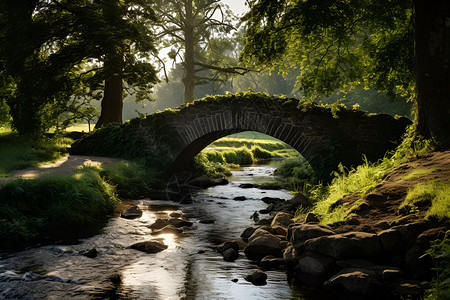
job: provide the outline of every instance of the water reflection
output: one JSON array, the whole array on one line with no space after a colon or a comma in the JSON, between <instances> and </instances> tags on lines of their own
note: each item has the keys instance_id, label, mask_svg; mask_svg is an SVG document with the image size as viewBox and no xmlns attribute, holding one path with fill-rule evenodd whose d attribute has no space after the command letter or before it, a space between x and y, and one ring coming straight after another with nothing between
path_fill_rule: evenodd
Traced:
<instances>
[{"instance_id":1,"label":"water reflection","mask_svg":"<svg viewBox=\"0 0 450 300\"><path fill-rule=\"evenodd\" d=\"M268 282L266 286L254 286L244 280L244 276L257 266L247 260L242 252L237 262L225 262L220 254L213 250L213 246L226 240L238 239L241 231L254 223L250 216L266 206L260 199L265 196L289 199L292 195L285 191L262 191L254 188L246 189L238 188L239 184L247 182L260 182L271 179L266 175L273 173L274 166L246 167L233 172L232 183L226 186L217 186L201 192L194 199L194 203L185 206L171 205L166 201L141 200L133 203L143 209L143 216L135 220L116 218L110 219L102 234L82 240L80 244L66 246L56 245L27 250L17 253L12 257L0 261L0 298L34 299L38 298L127 299L287 299L293 298L293 292L287 283L285 273L281 271L268 271ZM194 223L193 227L185 228L181 235L165 234L154 236L149 226L159 218L169 218L169 214L175 211L181 212ZM22 275L26 268L34 268L44 275L54 274L63 281L34 280L36 281L7 280L1 274L8 270ZM168 245L168 249L156 254L149 254L128 248L134 243L157 239ZM98 257L91 259L78 253L94 248L99 252ZM247 201L233 201L234 196L246 196ZM215 220L211 225L198 222L205 219ZM68 284L68 279L81 284Z\"/></svg>"}]
</instances>

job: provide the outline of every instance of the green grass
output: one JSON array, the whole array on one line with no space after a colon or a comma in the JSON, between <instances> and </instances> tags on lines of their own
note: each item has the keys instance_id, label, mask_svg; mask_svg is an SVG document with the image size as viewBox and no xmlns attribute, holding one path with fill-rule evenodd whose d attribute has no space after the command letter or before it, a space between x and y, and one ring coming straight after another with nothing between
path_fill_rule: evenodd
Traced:
<instances>
[{"instance_id":1,"label":"green grass","mask_svg":"<svg viewBox=\"0 0 450 300\"><path fill-rule=\"evenodd\" d=\"M323 224L330 224L348 221L352 216L352 212L362 204L364 196L371 192L375 187L384 177L386 173L411 158L426 152L432 151L434 146L433 141L425 140L415 137L412 125L408 130L401 145L399 145L395 151L387 154L384 158L374 163L368 161L354 169L348 171L343 168L337 173L331 183L327 187L320 184L314 187L309 191L309 195L315 204L313 212L319 215ZM341 203L343 198L351 193L357 196L356 200L350 204Z\"/></svg>"},{"instance_id":2,"label":"green grass","mask_svg":"<svg viewBox=\"0 0 450 300\"><path fill-rule=\"evenodd\" d=\"M434 181L425 182L419 183L412 188L408 190L406 198L400 206L400 208L405 208L412 212L420 210L421 206L425 205L430 206L426 213L426 218L434 217L438 219L450 218L450 182Z\"/></svg>"},{"instance_id":3,"label":"green grass","mask_svg":"<svg viewBox=\"0 0 450 300\"><path fill-rule=\"evenodd\" d=\"M44 137L40 140L36 141L26 137L20 136L8 129L4 128L0 130L0 177L7 177L12 175L11 171L31 166L35 166L55 161L66 155L67 150L73 140L63 137L51 137L53 138Z\"/></svg>"},{"instance_id":4,"label":"green grass","mask_svg":"<svg viewBox=\"0 0 450 300\"><path fill-rule=\"evenodd\" d=\"M114 185L119 196L125 199L138 199L146 197L155 189L161 189L165 183L160 179L162 175L154 169L147 168L144 161L122 161L109 165L105 165L100 168L100 173L106 180Z\"/></svg>"},{"instance_id":5,"label":"green grass","mask_svg":"<svg viewBox=\"0 0 450 300\"><path fill-rule=\"evenodd\" d=\"M423 168L425 169L421 169L415 170L411 172L402 179L404 180L410 180L417 179L424 176L428 175L438 170L437 168Z\"/></svg>"},{"instance_id":6,"label":"green grass","mask_svg":"<svg viewBox=\"0 0 450 300\"><path fill-rule=\"evenodd\" d=\"M24 180L18 180L7 183L0 189L0 240L9 242L2 243L2 247L22 246L40 239L45 236L58 237L65 234L64 230L70 230L71 232L97 224L113 211L120 198L126 198L137 199L147 195L158 188L162 188L163 184L159 179L159 173L146 167L142 162L121 161L114 164L98 167L83 167L72 175L59 177L46 177Z\"/></svg>"},{"instance_id":7,"label":"green grass","mask_svg":"<svg viewBox=\"0 0 450 300\"><path fill-rule=\"evenodd\" d=\"M80 227L94 224L104 219L106 215L112 213L115 206L118 202L114 187L103 179L95 168L85 168L71 176L53 177L45 177L29 180L18 180L7 183L0 190L0 239L5 242L1 247L16 247L46 236L64 236L66 230L75 230Z\"/></svg>"}]
</instances>

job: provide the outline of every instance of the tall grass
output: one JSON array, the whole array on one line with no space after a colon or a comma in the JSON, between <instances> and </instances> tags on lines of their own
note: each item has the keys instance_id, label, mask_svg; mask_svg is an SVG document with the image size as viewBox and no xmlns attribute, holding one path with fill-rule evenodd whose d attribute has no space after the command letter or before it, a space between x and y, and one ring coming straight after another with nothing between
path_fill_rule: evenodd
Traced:
<instances>
[{"instance_id":1,"label":"tall grass","mask_svg":"<svg viewBox=\"0 0 450 300\"><path fill-rule=\"evenodd\" d=\"M122 161L109 165L105 165L100 168L100 173L106 181L110 182L114 185L119 196L125 199L139 199L147 196L156 189L160 189L165 185L162 179L162 174L155 169L146 167L144 161Z\"/></svg>"},{"instance_id":2,"label":"tall grass","mask_svg":"<svg viewBox=\"0 0 450 300\"><path fill-rule=\"evenodd\" d=\"M347 170L341 167L339 171L335 173L335 177L327 187L320 184L312 188L309 193L311 198L316 204L313 211L321 217L321 222L325 224L330 224L347 220L352 217L352 212L363 203L362 198L373 190L378 183L383 179L385 174L402 163L416 156L434 150L434 145L433 141L421 139L415 135L412 125L406 133L402 142L394 152L387 153L384 158L374 163L369 162L365 159L364 163L355 169ZM351 204L344 204L340 202L345 196L351 194L357 194L358 200Z\"/></svg>"},{"instance_id":3,"label":"tall grass","mask_svg":"<svg viewBox=\"0 0 450 300\"><path fill-rule=\"evenodd\" d=\"M74 230L81 226L93 224L103 219L108 214L112 213L115 206L118 202L114 187L102 178L97 170L90 168L85 168L71 176L55 177L46 177L29 180L18 180L5 184L0 191L0 237L5 243L1 247L14 246L26 243L38 238L49 235L61 235L67 229Z\"/></svg>"}]
</instances>

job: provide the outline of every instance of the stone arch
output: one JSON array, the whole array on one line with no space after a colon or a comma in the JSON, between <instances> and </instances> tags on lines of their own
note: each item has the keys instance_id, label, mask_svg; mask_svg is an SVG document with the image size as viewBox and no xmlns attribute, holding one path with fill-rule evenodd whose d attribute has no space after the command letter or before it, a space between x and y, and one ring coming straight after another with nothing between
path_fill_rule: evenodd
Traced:
<instances>
[{"instance_id":1,"label":"stone arch","mask_svg":"<svg viewBox=\"0 0 450 300\"><path fill-rule=\"evenodd\" d=\"M215 140L233 133L245 131L257 131L281 140L294 148L305 158L320 177L327 178L339 163L349 166L360 164L364 155L372 162L384 156L386 151L395 148L395 141L399 140L406 128L411 122L405 118L396 119L386 114L369 114L365 112L345 109L335 112L328 108L309 102L303 103L295 99L275 97L260 94L248 93L241 94L211 97L207 97L174 111L171 110L151 115L143 119L135 119L119 127L102 130L72 145L71 154L92 154L128 157L133 156L164 156L169 172L180 170L205 147ZM138 151L129 152L131 141ZM116 150L105 153L105 149L109 149L108 145Z\"/></svg>"}]
</instances>

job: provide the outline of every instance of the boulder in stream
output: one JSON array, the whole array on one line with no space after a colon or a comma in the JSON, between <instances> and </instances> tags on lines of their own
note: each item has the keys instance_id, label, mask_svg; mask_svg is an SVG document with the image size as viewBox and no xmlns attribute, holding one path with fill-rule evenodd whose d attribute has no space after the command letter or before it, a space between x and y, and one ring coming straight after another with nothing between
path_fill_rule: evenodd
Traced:
<instances>
[{"instance_id":1,"label":"boulder in stream","mask_svg":"<svg viewBox=\"0 0 450 300\"><path fill-rule=\"evenodd\" d=\"M169 219L157 219L153 224L148 227L153 230L157 230L162 228L168 225L169 225L168 220Z\"/></svg>"},{"instance_id":2,"label":"boulder in stream","mask_svg":"<svg viewBox=\"0 0 450 300\"><path fill-rule=\"evenodd\" d=\"M172 225L168 225L160 229L153 232L152 231L152 235L169 234L175 234L177 235L183 233L183 230Z\"/></svg>"},{"instance_id":3,"label":"boulder in stream","mask_svg":"<svg viewBox=\"0 0 450 300\"><path fill-rule=\"evenodd\" d=\"M254 184L248 183L243 183L239 185L239 188L247 189L249 188L253 188L254 186Z\"/></svg>"},{"instance_id":4,"label":"boulder in stream","mask_svg":"<svg viewBox=\"0 0 450 300\"><path fill-rule=\"evenodd\" d=\"M133 206L125 210L121 213L121 217L123 218L130 219L134 219L139 218L141 217L143 213L141 209L137 206Z\"/></svg>"},{"instance_id":5,"label":"boulder in stream","mask_svg":"<svg viewBox=\"0 0 450 300\"><path fill-rule=\"evenodd\" d=\"M258 229L249 239L249 244L245 247L244 252L248 259L258 261L267 256L270 255L277 257L282 257L282 250L284 249L284 245L281 240L281 239L270 233L264 230Z\"/></svg>"},{"instance_id":6,"label":"boulder in stream","mask_svg":"<svg viewBox=\"0 0 450 300\"><path fill-rule=\"evenodd\" d=\"M222 253L222 255L225 261L230 262L234 262L239 256L238 251L232 248L230 248L226 250Z\"/></svg>"},{"instance_id":7,"label":"boulder in stream","mask_svg":"<svg viewBox=\"0 0 450 300\"><path fill-rule=\"evenodd\" d=\"M157 253L162 251L168 248L168 246L158 241L152 240L150 241L141 242L131 245L129 248L137 250L148 253Z\"/></svg>"},{"instance_id":8,"label":"boulder in stream","mask_svg":"<svg viewBox=\"0 0 450 300\"><path fill-rule=\"evenodd\" d=\"M254 285L265 285L267 284L266 279L267 281L267 274L260 270L256 270L251 273L245 276L244 279L249 282L250 282Z\"/></svg>"}]
</instances>

